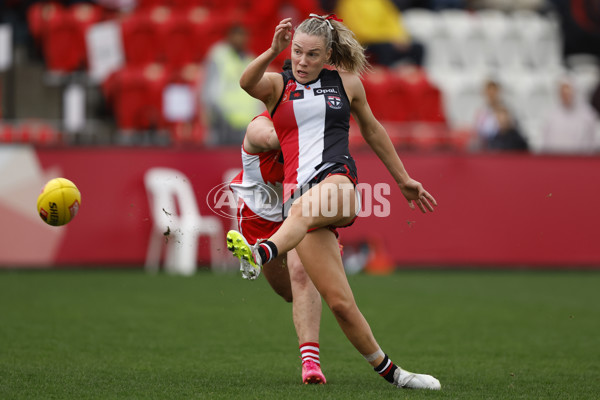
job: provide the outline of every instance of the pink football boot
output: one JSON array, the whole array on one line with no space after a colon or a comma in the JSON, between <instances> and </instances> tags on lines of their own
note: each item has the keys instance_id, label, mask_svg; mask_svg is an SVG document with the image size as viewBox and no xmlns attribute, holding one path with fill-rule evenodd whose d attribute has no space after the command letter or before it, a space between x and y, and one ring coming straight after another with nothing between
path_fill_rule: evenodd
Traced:
<instances>
[{"instance_id":1,"label":"pink football boot","mask_svg":"<svg viewBox=\"0 0 600 400\"><path fill-rule=\"evenodd\" d=\"M320 365L311 360L306 360L302 365L302 379L304 384L326 384L326 379L321 370Z\"/></svg>"}]
</instances>

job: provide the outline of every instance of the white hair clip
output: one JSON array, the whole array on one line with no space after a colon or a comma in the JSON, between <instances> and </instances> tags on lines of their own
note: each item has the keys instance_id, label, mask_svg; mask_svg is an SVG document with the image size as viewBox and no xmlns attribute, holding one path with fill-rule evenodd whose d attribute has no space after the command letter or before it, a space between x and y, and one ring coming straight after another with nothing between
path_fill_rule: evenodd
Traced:
<instances>
[{"instance_id":1,"label":"white hair clip","mask_svg":"<svg viewBox=\"0 0 600 400\"><path fill-rule=\"evenodd\" d=\"M328 25L331 30L335 30L334 29L330 21L330 20L334 20L339 22L343 22L343 20L338 18L335 14L331 14L324 16L323 16L316 14L313 13L309 14L310 19L311 18L316 18L325 21Z\"/></svg>"}]
</instances>

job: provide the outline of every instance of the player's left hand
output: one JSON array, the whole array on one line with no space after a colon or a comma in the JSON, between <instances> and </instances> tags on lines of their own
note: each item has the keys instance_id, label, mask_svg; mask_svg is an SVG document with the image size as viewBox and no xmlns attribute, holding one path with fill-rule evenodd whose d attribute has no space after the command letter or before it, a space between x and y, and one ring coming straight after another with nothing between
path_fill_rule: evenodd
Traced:
<instances>
[{"instance_id":1,"label":"player's left hand","mask_svg":"<svg viewBox=\"0 0 600 400\"><path fill-rule=\"evenodd\" d=\"M285 18L277 25L274 36L272 42L271 48L276 54L280 53L288 47L291 41L292 37L292 18Z\"/></svg>"},{"instance_id":2,"label":"player's left hand","mask_svg":"<svg viewBox=\"0 0 600 400\"><path fill-rule=\"evenodd\" d=\"M437 203L433 196L426 191L421 183L413 179L409 179L408 181L400 185L399 186L402 193L404 197L408 200L409 206L411 209L415 209L415 204L424 214L428 211L433 212L434 210L434 206L437 206Z\"/></svg>"}]
</instances>

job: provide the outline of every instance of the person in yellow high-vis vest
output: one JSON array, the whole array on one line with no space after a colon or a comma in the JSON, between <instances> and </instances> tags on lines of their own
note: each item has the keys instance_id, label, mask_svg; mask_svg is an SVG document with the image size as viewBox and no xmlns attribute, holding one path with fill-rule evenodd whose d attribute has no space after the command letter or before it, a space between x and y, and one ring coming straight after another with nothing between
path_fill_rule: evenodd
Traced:
<instances>
[{"instance_id":1,"label":"person in yellow high-vis vest","mask_svg":"<svg viewBox=\"0 0 600 400\"><path fill-rule=\"evenodd\" d=\"M240 88L239 81L242 72L252 59L252 55L246 52L247 32L241 25L235 25L230 30L225 40L214 45L211 49L206 60L207 68L203 88L203 101L205 108L205 116L208 120L209 129L208 144L215 145L241 144L247 126L255 115L259 114L263 109L261 103L250 96Z\"/></svg>"}]
</instances>

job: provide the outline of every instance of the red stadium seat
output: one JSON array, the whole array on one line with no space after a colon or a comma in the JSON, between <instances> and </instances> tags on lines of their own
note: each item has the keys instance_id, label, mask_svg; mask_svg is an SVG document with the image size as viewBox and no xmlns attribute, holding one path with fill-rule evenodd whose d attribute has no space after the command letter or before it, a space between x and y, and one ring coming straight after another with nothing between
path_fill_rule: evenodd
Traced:
<instances>
[{"instance_id":1,"label":"red stadium seat","mask_svg":"<svg viewBox=\"0 0 600 400\"><path fill-rule=\"evenodd\" d=\"M166 1L164 0L137 0L136 8L136 12L138 12L144 10L153 9L153 8L165 5Z\"/></svg>"},{"instance_id":2,"label":"red stadium seat","mask_svg":"<svg viewBox=\"0 0 600 400\"><path fill-rule=\"evenodd\" d=\"M164 122L162 115L162 92L167 80L168 74L165 68L159 64L149 64L144 67L133 65L128 66L114 73L103 86L104 92L113 111L119 128L123 130L137 130L150 129L162 126Z\"/></svg>"},{"instance_id":3,"label":"red stadium seat","mask_svg":"<svg viewBox=\"0 0 600 400\"><path fill-rule=\"evenodd\" d=\"M45 60L48 68L53 71L70 72L76 70L85 66L87 58L86 49L85 34L88 27L102 19L102 10L97 6L85 3L81 3L65 8L58 8L52 12L53 17L45 21L42 39L42 45Z\"/></svg>"},{"instance_id":4,"label":"red stadium seat","mask_svg":"<svg viewBox=\"0 0 600 400\"><path fill-rule=\"evenodd\" d=\"M212 12L208 17L203 20L195 15L191 17L196 25L197 41L194 51L196 51L200 60L204 59L204 58L212 46L217 42L225 39L231 26L236 22L236 19L229 15L222 15Z\"/></svg>"},{"instance_id":5,"label":"red stadium seat","mask_svg":"<svg viewBox=\"0 0 600 400\"><path fill-rule=\"evenodd\" d=\"M51 145L59 142L60 136L58 132L50 125L40 120L26 120L20 124L16 130L15 135L18 141L22 143L27 143L39 145Z\"/></svg>"},{"instance_id":6,"label":"red stadium seat","mask_svg":"<svg viewBox=\"0 0 600 400\"><path fill-rule=\"evenodd\" d=\"M222 17L214 15L210 15L208 10L204 8L196 7L194 8L175 11L170 19L164 23L164 27L162 31L164 34L163 42L164 46L162 53L165 58L165 62L172 68L180 68L185 65L192 62L201 62L212 44L224 37L229 26L229 17Z\"/></svg>"},{"instance_id":7,"label":"red stadium seat","mask_svg":"<svg viewBox=\"0 0 600 400\"><path fill-rule=\"evenodd\" d=\"M201 7L207 9L211 9L214 5L213 6L214 1L208 0L170 0L170 4L173 9L182 10L186 10L198 7Z\"/></svg>"},{"instance_id":8,"label":"red stadium seat","mask_svg":"<svg viewBox=\"0 0 600 400\"><path fill-rule=\"evenodd\" d=\"M121 22L123 40L126 63L130 65L135 65L142 66L149 63L162 61L163 56L162 51L164 47L165 28L169 23L171 15L171 9L162 6L149 9L145 9L132 13Z\"/></svg>"},{"instance_id":9,"label":"red stadium seat","mask_svg":"<svg viewBox=\"0 0 600 400\"><path fill-rule=\"evenodd\" d=\"M47 21L46 26L45 33L42 39L42 43L44 58L48 69L55 71L68 72L76 70L83 67L85 52L85 44L80 34L79 27L67 12L62 10L57 17Z\"/></svg>"},{"instance_id":10,"label":"red stadium seat","mask_svg":"<svg viewBox=\"0 0 600 400\"><path fill-rule=\"evenodd\" d=\"M42 39L45 32L47 22L57 17L64 8L62 4L55 2L35 2L27 10L27 18L29 30L37 46L41 48L42 44Z\"/></svg>"},{"instance_id":11,"label":"red stadium seat","mask_svg":"<svg viewBox=\"0 0 600 400\"><path fill-rule=\"evenodd\" d=\"M12 124L10 124L0 123L0 143L9 143L13 142L14 138L14 128Z\"/></svg>"},{"instance_id":12,"label":"red stadium seat","mask_svg":"<svg viewBox=\"0 0 600 400\"><path fill-rule=\"evenodd\" d=\"M401 81L394 79L390 73L385 69L381 69L365 75L363 82L369 103L375 117L382 121L404 122L409 121L414 113L413 107L406 86Z\"/></svg>"}]
</instances>

